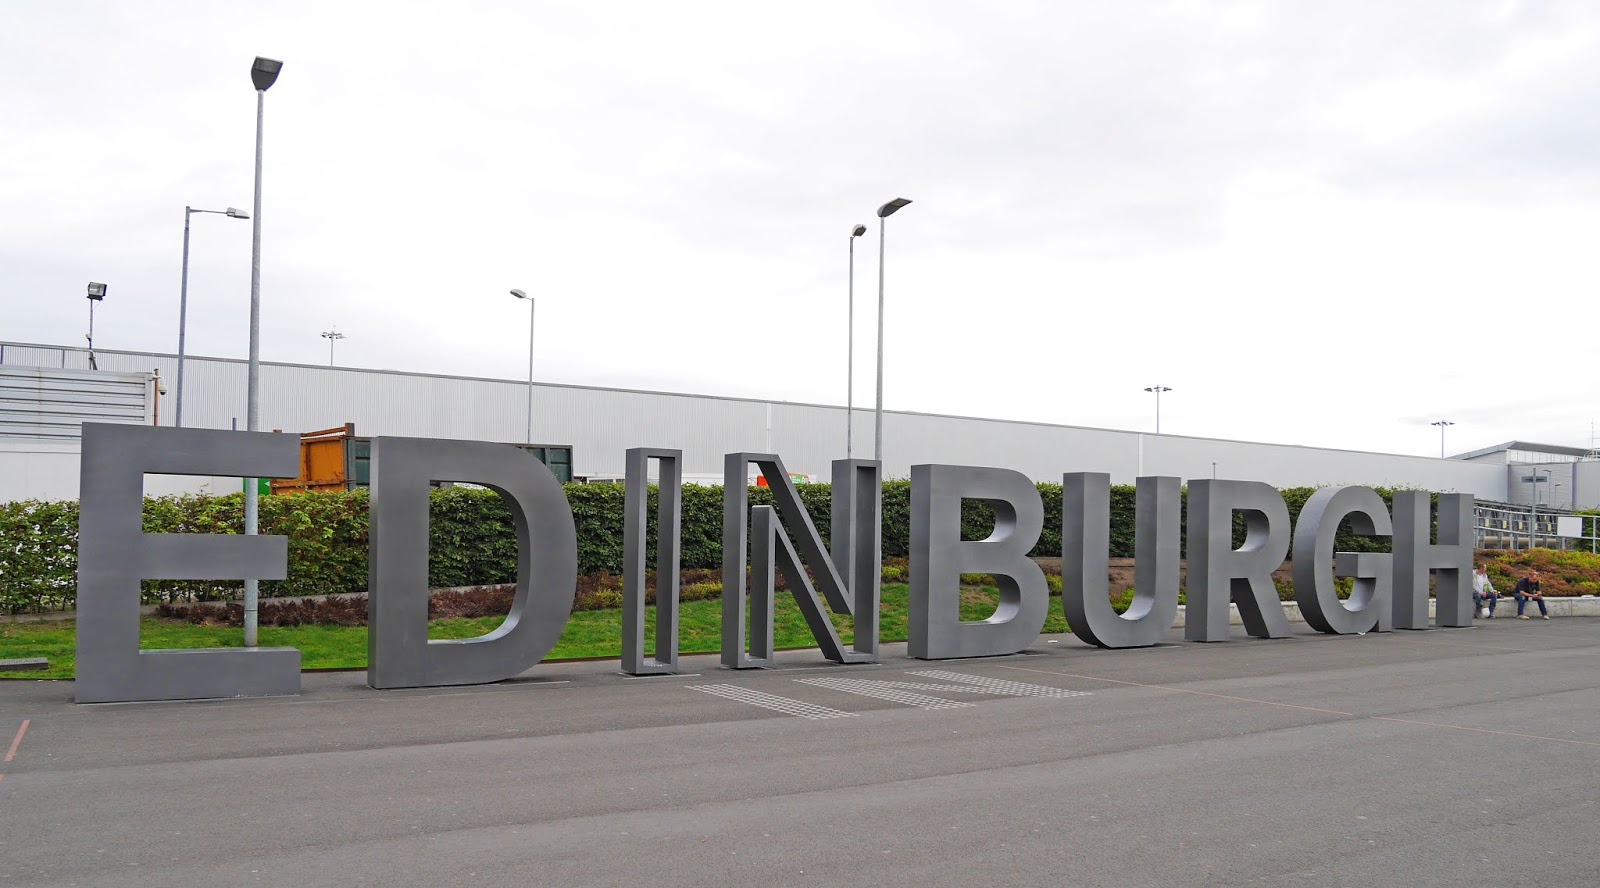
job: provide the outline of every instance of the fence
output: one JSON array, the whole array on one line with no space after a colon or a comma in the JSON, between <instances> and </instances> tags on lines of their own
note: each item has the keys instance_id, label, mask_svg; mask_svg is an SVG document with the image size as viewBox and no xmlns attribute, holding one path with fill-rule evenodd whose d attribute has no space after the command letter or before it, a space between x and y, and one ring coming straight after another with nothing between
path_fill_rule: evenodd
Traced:
<instances>
[{"instance_id":1,"label":"fence","mask_svg":"<svg viewBox=\"0 0 1600 888\"><path fill-rule=\"evenodd\" d=\"M1481 549L1525 549L1535 547L1589 549L1593 552L1600 552L1600 518L1537 505L1527 507L1479 502L1475 511L1475 547ZM1571 526L1573 517L1580 520L1575 528ZM1570 532L1574 529L1582 531L1575 535ZM1570 531L1566 536L1561 533L1563 529Z\"/></svg>"}]
</instances>

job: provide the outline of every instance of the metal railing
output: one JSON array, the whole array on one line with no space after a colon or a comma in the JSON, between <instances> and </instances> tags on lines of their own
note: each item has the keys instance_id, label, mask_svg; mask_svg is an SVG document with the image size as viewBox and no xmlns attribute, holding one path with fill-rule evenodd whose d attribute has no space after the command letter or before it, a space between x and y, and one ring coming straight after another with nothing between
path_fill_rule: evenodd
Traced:
<instances>
[{"instance_id":1,"label":"metal railing","mask_svg":"<svg viewBox=\"0 0 1600 888\"><path fill-rule=\"evenodd\" d=\"M1600 517L1581 515L1583 535L1575 537L1561 536L1558 532L1558 518L1577 516L1574 512L1542 505L1523 507L1506 504L1480 504L1475 508L1475 547L1481 549L1526 549L1536 547L1563 549L1588 549L1592 552L1600 552Z\"/></svg>"}]
</instances>

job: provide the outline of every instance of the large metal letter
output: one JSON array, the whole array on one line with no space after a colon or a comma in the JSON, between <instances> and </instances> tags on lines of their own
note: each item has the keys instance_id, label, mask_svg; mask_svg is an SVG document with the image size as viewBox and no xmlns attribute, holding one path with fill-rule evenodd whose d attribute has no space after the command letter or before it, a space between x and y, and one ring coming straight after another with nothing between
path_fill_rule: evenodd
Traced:
<instances>
[{"instance_id":1,"label":"large metal letter","mask_svg":"<svg viewBox=\"0 0 1600 888\"><path fill-rule=\"evenodd\" d=\"M1307 623L1321 633L1354 634L1375 630L1388 631L1392 624L1392 556L1378 553L1338 553L1334 551L1339 525L1348 517L1355 533L1363 536L1392 535L1393 527L1387 510L1377 493L1366 487L1334 487L1317 490L1303 506L1294 534L1292 571L1296 600ZM1339 600L1334 582L1336 574L1354 576L1354 586L1347 602Z\"/></svg>"},{"instance_id":2,"label":"large metal letter","mask_svg":"<svg viewBox=\"0 0 1600 888\"><path fill-rule=\"evenodd\" d=\"M907 654L918 659L941 659L1011 654L1026 648L1038 637L1047 616L1049 592L1042 570L1028 557L1043 527L1043 506L1037 489L1027 477L1015 471L995 468L940 465L913 465L911 476L911 576ZM988 573L997 580L1001 597L997 611L984 621L960 621L960 578L963 573ZM960 535L962 499L985 500L995 511L995 531L983 541L962 541Z\"/></svg>"},{"instance_id":3,"label":"large metal letter","mask_svg":"<svg viewBox=\"0 0 1600 888\"><path fill-rule=\"evenodd\" d=\"M1287 638L1291 632L1271 575L1283 562L1291 544L1288 508L1277 490L1265 483L1227 480L1197 480L1189 483L1185 639L1192 641L1226 641L1229 637L1229 596L1236 602L1247 633L1264 638ZM1232 549L1232 516L1236 510L1244 513L1247 534L1242 548Z\"/></svg>"},{"instance_id":4,"label":"large metal letter","mask_svg":"<svg viewBox=\"0 0 1600 888\"><path fill-rule=\"evenodd\" d=\"M776 454L734 453L725 455L723 552L722 665L732 668L758 668L772 665L775 568L781 572L825 657L837 663L864 663L877 661L879 593L881 577L881 511L880 462L865 460L833 460L831 556L827 551L781 459ZM831 610L854 616L853 646L846 650L801 563L809 565ZM776 507L748 507L747 467L755 462L773 494ZM750 555L748 588L746 582L747 548ZM748 593L750 613L747 622L745 604Z\"/></svg>"},{"instance_id":5,"label":"large metal letter","mask_svg":"<svg viewBox=\"0 0 1600 888\"><path fill-rule=\"evenodd\" d=\"M575 524L563 491L549 469L531 455L507 444L378 436L372 441L369 565L369 686L376 688L423 687L485 683L512 678L538 663L556 643L571 612L576 584L577 553ZM498 629L476 639L428 640L429 481L459 481L485 485L502 496L514 520L518 552L517 584L510 612Z\"/></svg>"},{"instance_id":6,"label":"large metal letter","mask_svg":"<svg viewBox=\"0 0 1600 888\"><path fill-rule=\"evenodd\" d=\"M678 671L679 581L681 538L681 449L630 448L625 453L625 498L622 661L622 671L631 675L668 674ZM659 460L657 532L655 647L653 659L646 660L644 650L646 591L648 464L651 458Z\"/></svg>"},{"instance_id":7,"label":"large metal letter","mask_svg":"<svg viewBox=\"0 0 1600 888\"><path fill-rule=\"evenodd\" d=\"M290 648L186 650L139 650L140 579L285 579L287 572L287 537L265 536L142 533L143 473L267 477L293 477L298 470L298 438L290 435L84 423L82 438L78 557L77 642L75 698L80 703L146 701L299 694L300 687L300 651Z\"/></svg>"},{"instance_id":8,"label":"large metal letter","mask_svg":"<svg viewBox=\"0 0 1600 888\"><path fill-rule=\"evenodd\" d=\"M1181 535L1181 479L1174 477L1141 477L1136 479L1135 584L1133 599L1125 614L1119 616L1109 603L1110 489L1108 473L1070 473L1063 476L1063 610L1072 632L1085 641L1108 649L1157 645L1172 628L1178 606Z\"/></svg>"},{"instance_id":9,"label":"large metal letter","mask_svg":"<svg viewBox=\"0 0 1600 888\"><path fill-rule=\"evenodd\" d=\"M1394 626L1405 629L1428 629L1428 602L1429 570L1437 570L1435 623L1442 627L1470 627L1472 612L1471 589L1474 497L1464 494L1439 494L1438 499L1438 545L1430 542L1431 494L1419 491L1397 491L1393 496L1394 524Z\"/></svg>"}]
</instances>

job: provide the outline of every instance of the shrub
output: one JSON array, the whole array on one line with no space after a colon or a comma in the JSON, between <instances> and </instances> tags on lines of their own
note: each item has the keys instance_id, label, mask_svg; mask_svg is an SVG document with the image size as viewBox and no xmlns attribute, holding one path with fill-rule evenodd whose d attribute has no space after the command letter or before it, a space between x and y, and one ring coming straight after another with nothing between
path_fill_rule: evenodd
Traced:
<instances>
[{"instance_id":1,"label":"shrub","mask_svg":"<svg viewBox=\"0 0 1600 888\"><path fill-rule=\"evenodd\" d=\"M363 595L367 588L368 492L356 491L269 496L260 500L260 532L288 537L289 564L287 580L261 583L264 596ZM0 504L0 612L22 612L70 609L76 602L77 503L24 501ZM514 581L517 569L514 530L509 511L494 491L461 487L435 490L430 498L428 583L434 588L488 586ZM577 530L579 575L608 574L605 588L620 589L623 554L623 488L619 485L568 485L565 490ZM682 490L682 568L703 572L684 584L721 584L722 489L691 485ZM242 533L242 494L146 498L143 530L154 533ZM882 534L885 583L909 580L910 481L884 482ZM148 604L220 600L238 597L241 584L234 581L161 580L142 583L142 600ZM1600 573L1574 552L1571 559L1540 561L1551 577L1546 591L1564 595L1600 589ZM1134 555L1134 487L1111 488L1111 557L1126 558ZM1049 558L1061 555L1061 485L1038 484L1046 520L1033 556ZM829 485L800 485L799 495L819 533L827 540L832 521ZM982 539L994 530L993 511L982 501L963 502L961 521L963 538ZM1389 542L1341 534L1337 544L1342 551L1387 551ZM1313 488L1283 490L1292 517L1296 517ZM654 560L656 490L649 491L648 560ZM750 488L751 505L771 504L771 490ZM1513 567L1500 568L1497 583L1513 578ZM1242 541L1242 521L1235 523L1236 542Z\"/></svg>"}]
</instances>

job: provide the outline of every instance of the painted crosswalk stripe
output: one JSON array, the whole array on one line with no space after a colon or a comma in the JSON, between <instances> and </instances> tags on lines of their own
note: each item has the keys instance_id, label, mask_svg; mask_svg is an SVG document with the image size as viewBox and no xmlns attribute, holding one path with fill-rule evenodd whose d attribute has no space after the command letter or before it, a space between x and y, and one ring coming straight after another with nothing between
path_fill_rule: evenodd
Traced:
<instances>
[{"instance_id":1,"label":"painted crosswalk stripe","mask_svg":"<svg viewBox=\"0 0 1600 888\"><path fill-rule=\"evenodd\" d=\"M694 690L715 696L806 719L822 719L852 717L856 714L728 684L703 684L691 686Z\"/></svg>"},{"instance_id":2,"label":"painted crosswalk stripe","mask_svg":"<svg viewBox=\"0 0 1600 888\"><path fill-rule=\"evenodd\" d=\"M913 690L962 690L958 687L919 684L877 680L841 678L811 678L795 680L801 683L930 710L961 708L972 706L971 702L959 702L918 693Z\"/></svg>"},{"instance_id":3,"label":"painted crosswalk stripe","mask_svg":"<svg viewBox=\"0 0 1600 888\"><path fill-rule=\"evenodd\" d=\"M938 670L924 670L908 673L919 678L929 678L961 683L969 686L975 692L1022 697L1041 697L1062 699L1089 695L1088 692L1062 689L1034 684L997 679L955 672Z\"/></svg>"}]
</instances>

